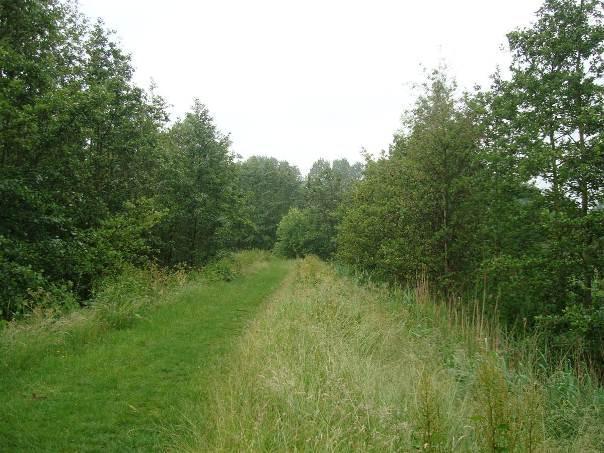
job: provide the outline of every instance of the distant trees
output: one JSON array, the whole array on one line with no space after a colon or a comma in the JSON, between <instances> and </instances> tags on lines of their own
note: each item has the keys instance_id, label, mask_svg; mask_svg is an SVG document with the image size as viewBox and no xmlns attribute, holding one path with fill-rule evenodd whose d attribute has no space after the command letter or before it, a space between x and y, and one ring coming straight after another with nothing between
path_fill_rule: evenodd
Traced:
<instances>
[{"instance_id":1,"label":"distant trees","mask_svg":"<svg viewBox=\"0 0 604 453\"><path fill-rule=\"evenodd\" d=\"M278 228L276 250L286 256L303 256L309 254L314 254L326 259L332 257L335 252L337 231L343 212L343 207L348 198L355 183L361 179L364 167L359 163L351 165L346 159L335 160L331 163L322 159L314 163L304 182L302 193L302 209L296 209L284 217Z\"/></svg>"},{"instance_id":2,"label":"distant trees","mask_svg":"<svg viewBox=\"0 0 604 453\"><path fill-rule=\"evenodd\" d=\"M240 185L245 197L245 201L248 217L253 226L253 232L249 238L243 238L242 246L265 249L272 249L276 241L278 224L291 207L300 205L302 193L302 182L299 170L287 162L268 157L253 156L238 164Z\"/></svg>"}]
</instances>

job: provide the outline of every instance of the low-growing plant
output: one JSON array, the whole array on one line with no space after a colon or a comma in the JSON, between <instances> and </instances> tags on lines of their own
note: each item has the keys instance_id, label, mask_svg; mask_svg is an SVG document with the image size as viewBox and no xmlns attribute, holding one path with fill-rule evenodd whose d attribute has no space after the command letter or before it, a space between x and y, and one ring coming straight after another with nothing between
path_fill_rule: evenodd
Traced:
<instances>
[{"instance_id":1,"label":"low-growing plant","mask_svg":"<svg viewBox=\"0 0 604 453\"><path fill-rule=\"evenodd\" d=\"M475 413L472 418L475 422L475 427L482 444L482 450L494 453L502 451L513 451L515 446L515 440L512 411L512 404L508 384L504 375L501 365L497 363L497 356L489 355L482 359L476 371L475 380L475 387L473 391L476 400Z\"/></svg>"},{"instance_id":2,"label":"low-growing plant","mask_svg":"<svg viewBox=\"0 0 604 453\"><path fill-rule=\"evenodd\" d=\"M204 267L202 273L204 277L211 281L230 281L234 279L238 276L240 271L238 263L234 260L232 256L228 255L221 258L214 260Z\"/></svg>"},{"instance_id":3,"label":"low-growing plant","mask_svg":"<svg viewBox=\"0 0 604 453\"><path fill-rule=\"evenodd\" d=\"M416 411L415 418L419 436L420 444L418 445L419 449L432 452L445 451L446 443L445 427L443 418L442 395L439 395L434 381L439 378L438 374L428 369L423 369L420 373L416 389Z\"/></svg>"}]
</instances>

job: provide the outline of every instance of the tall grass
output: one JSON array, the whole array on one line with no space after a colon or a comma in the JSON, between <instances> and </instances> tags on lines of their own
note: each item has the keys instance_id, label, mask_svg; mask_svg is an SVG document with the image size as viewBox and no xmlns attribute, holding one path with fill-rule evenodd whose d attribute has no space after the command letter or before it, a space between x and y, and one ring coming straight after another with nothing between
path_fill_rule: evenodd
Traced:
<instances>
[{"instance_id":1,"label":"tall grass","mask_svg":"<svg viewBox=\"0 0 604 453\"><path fill-rule=\"evenodd\" d=\"M432 300L427 284L414 291L356 285L355 281L337 275L329 266L312 257L300 261L289 282L273 296L263 313L251 324L235 350L227 368L219 371L206 392L212 395L207 404L191 408L187 416L186 436L174 441L174 451L464 451L581 452L600 451L604 442L604 391L587 377L563 366L543 369L528 342L516 352L495 324L485 319L479 306L467 314Z\"/></svg>"}]
</instances>

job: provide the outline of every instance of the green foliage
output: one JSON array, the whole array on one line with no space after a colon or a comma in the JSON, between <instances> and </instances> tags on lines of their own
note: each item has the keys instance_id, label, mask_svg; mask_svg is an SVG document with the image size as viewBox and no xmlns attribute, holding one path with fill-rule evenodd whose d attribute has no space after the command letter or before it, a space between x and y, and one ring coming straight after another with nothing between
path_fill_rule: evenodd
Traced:
<instances>
[{"instance_id":1,"label":"green foliage","mask_svg":"<svg viewBox=\"0 0 604 453\"><path fill-rule=\"evenodd\" d=\"M331 258L336 249L337 237L337 229L341 221L343 213L343 207L346 203L355 184L360 180L364 167L358 163L352 165L345 159L336 160L331 163L321 159L314 163L305 181L303 193L304 198L303 206L310 219L310 223L307 248L309 252L325 259Z\"/></svg>"},{"instance_id":2,"label":"green foliage","mask_svg":"<svg viewBox=\"0 0 604 453\"><path fill-rule=\"evenodd\" d=\"M165 118L160 100L133 85L130 58L119 49L101 23L90 25L77 12L73 4L50 1L29 0L2 3L0 10L1 21L0 52L2 56L0 100L3 127L0 131L0 233L5 251L2 255L2 269L9 274L10 288L2 296L2 317L9 318L21 314L38 303L27 294L60 291L55 305L61 305L60 298L70 299L69 290L79 298L88 297L95 281L119 268L125 261L140 262L150 251L144 239L158 219L155 214L143 215L135 214L132 205L142 206L156 175L157 140Z\"/></svg>"},{"instance_id":3,"label":"green foliage","mask_svg":"<svg viewBox=\"0 0 604 453\"><path fill-rule=\"evenodd\" d=\"M602 336L598 318L603 303L597 281L604 271L604 220L602 206L604 182L603 152L604 58L604 18L601 0L546 0L532 26L508 34L512 62L509 81L495 73L491 89L455 96L455 86L442 73L434 72L429 78L413 109L409 112L388 153L368 163L364 180L357 186L339 228L337 256L344 263L361 272L386 281L405 284L413 283L419 274L428 274L429 280L450 297L480 294L487 311L496 314L513 326L534 326L537 318L549 337L554 336L553 349L567 353L571 343L577 350L571 357L591 357L593 366L602 369Z\"/></svg>"},{"instance_id":4,"label":"green foliage","mask_svg":"<svg viewBox=\"0 0 604 453\"><path fill-rule=\"evenodd\" d=\"M300 204L301 192L301 177L298 169L286 162L271 158L259 156L253 156L239 164L239 177L241 189L245 196L245 207L249 218L254 227L252 235L243 239L241 246L265 249L272 249L275 243L277 227L281 219L291 208Z\"/></svg>"},{"instance_id":5,"label":"green foliage","mask_svg":"<svg viewBox=\"0 0 604 453\"><path fill-rule=\"evenodd\" d=\"M600 371L604 369L604 351L601 347L604 343L604 305L600 304L596 306L588 307L577 304L566 307L560 314L543 315L537 316L537 327L541 331L549 346L563 356L582 359Z\"/></svg>"},{"instance_id":6,"label":"green foliage","mask_svg":"<svg viewBox=\"0 0 604 453\"><path fill-rule=\"evenodd\" d=\"M230 282L240 277L253 274L267 267L273 261L273 257L271 253L265 250L251 249L253 250L246 250L235 253L228 252L222 253L201 269L201 277L211 282L221 281Z\"/></svg>"},{"instance_id":7,"label":"green foliage","mask_svg":"<svg viewBox=\"0 0 604 453\"><path fill-rule=\"evenodd\" d=\"M222 250L235 245L249 221L242 217L243 198L237 183L234 156L229 149L229 139L217 130L207 108L196 99L192 110L183 119L176 122L166 135L164 143L166 151L162 159L162 173L164 178L161 182L158 198L167 211L167 215L156 231L160 258L163 263L170 264L186 263L192 265L202 264Z\"/></svg>"},{"instance_id":8,"label":"green foliage","mask_svg":"<svg viewBox=\"0 0 604 453\"><path fill-rule=\"evenodd\" d=\"M314 227L313 220L308 210L301 210L297 208L292 208L282 219L278 225L277 234L277 241L275 245L275 252L282 256L290 258L296 258L305 256L314 252L312 245L315 241L316 235L316 231Z\"/></svg>"},{"instance_id":9,"label":"green foliage","mask_svg":"<svg viewBox=\"0 0 604 453\"><path fill-rule=\"evenodd\" d=\"M325 259L331 258L336 250L337 236L337 231L343 215L343 209L348 200L353 189L362 177L363 167L359 162L352 165L345 159L335 160L331 163L321 159L314 163L305 180L302 189L302 207L294 207L280 220L276 234L277 240L275 246L275 251L283 256L295 258L313 254Z\"/></svg>"},{"instance_id":10,"label":"green foliage","mask_svg":"<svg viewBox=\"0 0 604 453\"><path fill-rule=\"evenodd\" d=\"M304 180L295 166L272 158L253 157L237 164L228 136L218 130L207 107L195 100L191 111L169 125L163 98L134 84L132 61L101 22L90 23L78 13L76 3L53 0L0 1L0 271L0 319L26 317L37 310L64 311L91 298L103 280L120 275L134 265L205 266L206 278L231 281L242 269L227 253L235 248L272 248L283 256L298 257L313 254L327 260L335 256L345 265L371 278L404 285L424 278L449 298L480 294L483 308L515 326L539 326L552 349L576 362L586 358L596 368L604 369L602 327L604 256L604 57L604 15L601 0L545 0L532 25L507 35L512 56L509 80L495 73L491 89L458 95L456 85L441 71L432 72L387 153L363 166L343 160L317 160ZM117 325L135 309L116 305L108 313L108 324Z\"/></svg>"},{"instance_id":11,"label":"green foliage","mask_svg":"<svg viewBox=\"0 0 604 453\"><path fill-rule=\"evenodd\" d=\"M27 261L31 255L25 244L14 243L0 235L0 280L4 282L0 290L0 316L6 319L26 314L34 308L63 310L72 308L75 302L69 286L54 283L46 278L39 272L35 271Z\"/></svg>"},{"instance_id":12,"label":"green foliage","mask_svg":"<svg viewBox=\"0 0 604 453\"><path fill-rule=\"evenodd\" d=\"M556 350L564 350L573 343L578 349L572 355L602 350L603 339L596 316L585 316L594 321L593 330L577 320L587 313L599 313L602 301L595 296L597 275L602 273L602 240L604 236L602 211L598 208L602 195L604 169L602 165L602 110L604 91L601 76L604 70L604 28L601 1L546 0L537 14L537 20L531 27L514 31L507 36L513 57L510 80L504 81L497 75L486 105L487 114L481 117L485 138L484 155L492 171L490 179L493 189L488 199L505 213L489 222L493 247L485 267L493 266L487 273L506 318L528 317L530 323L537 314ZM509 210L518 195L509 192L510 184L538 186L539 193L521 199L533 213ZM595 353L596 367L602 367L601 354Z\"/></svg>"},{"instance_id":13,"label":"green foliage","mask_svg":"<svg viewBox=\"0 0 604 453\"><path fill-rule=\"evenodd\" d=\"M154 305L158 303L162 293L169 291L174 291L191 279L191 274L184 268L176 268L172 270L160 269L155 265L149 264L145 267L135 267L131 265L124 265L120 273L108 277L97 283L92 299L86 302L90 312L92 329L99 329L98 335L114 329L124 329L132 326L136 321L143 319L143 315Z\"/></svg>"},{"instance_id":14,"label":"green foliage","mask_svg":"<svg viewBox=\"0 0 604 453\"><path fill-rule=\"evenodd\" d=\"M236 169L227 137L217 131L207 109L196 100L193 110L166 130L167 117L163 99L134 85L130 56L123 52L101 22L91 24L77 12L76 3L36 0L0 3L0 53L1 57L0 99L2 127L0 131L0 224L0 275L7 283L0 291L0 317L8 319L25 314L37 305L70 305L74 297L81 301L89 298L95 285L106 276L117 274L128 264L143 264L150 258L169 265L181 263L202 264L223 249L235 246L253 228L243 209L243 196L237 184Z\"/></svg>"},{"instance_id":15,"label":"green foliage","mask_svg":"<svg viewBox=\"0 0 604 453\"><path fill-rule=\"evenodd\" d=\"M494 357L486 357L479 365L476 372L475 392L478 412L473 416L482 441L482 451L488 451L494 453L502 451L514 451L514 446L512 410L508 386L500 365L496 364Z\"/></svg>"},{"instance_id":16,"label":"green foliage","mask_svg":"<svg viewBox=\"0 0 604 453\"><path fill-rule=\"evenodd\" d=\"M417 433L416 438L420 441L417 448L427 451L446 451L446 433L442 431L446 422L443 416L442 398L438 394L438 387L435 382L438 377L435 373L423 370L419 377L416 392L417 403L416 426Z\"/></svg>"},{"instance_id":17,"label":"green foliage","mask_svg":"<svg viewBox=\"0 0 604 453\"><path fill-rule=\"evenodd\" d=\"M477 132L469 117L453 97L454 86L450 84L442 73L435 72L424 87L424 92L406 121L406 130L398 135L388 155L375 162L369 162L365 179L359 185L346 212L340 231L338 253L341 260L360 269L375 272L378 276L403 283L412 281L422 268L445 288L450 289L472 270L478 258L476 239L480 231L479 212L472 184L478 171Z\"/></svg>"},{"instance_id":18,"label":"green foliage","mask_svg":"<svg viewBox=\"0 0 604 453\"><path fill-rule=\"evenodd\" d=\"M202 275L210 281L231 281L240 275L240 270L237 262L231 254L214 260L206 265L203 269Z\"/></svg>"}]
</instances>

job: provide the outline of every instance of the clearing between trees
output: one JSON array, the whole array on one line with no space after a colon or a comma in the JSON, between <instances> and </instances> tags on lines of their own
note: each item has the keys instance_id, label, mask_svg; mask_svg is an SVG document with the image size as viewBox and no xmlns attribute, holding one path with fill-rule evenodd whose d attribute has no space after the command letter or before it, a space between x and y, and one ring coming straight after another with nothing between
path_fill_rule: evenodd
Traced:
<instances>
[{"instance_id":1,"label":"clearing between trees","mask_svg":"<svg viewBox=\"0 0 604 453\"><path fill-rule=\"evenodd\" d=\"M529 341L511 346L493 324L477 317L455 316L452 308L431 299L425 283L417 290L396 290L359 283L314 257L290 262L249 251L209 267L204 273L186 276L137 271L107 286L93 306L56 319L41 318L9 327L0 334L1 376L0 444L5 451L301 451L600 451L604 441L604 391L589 379L589 375L543 361Z\"/></svg>"}]
</instances>

